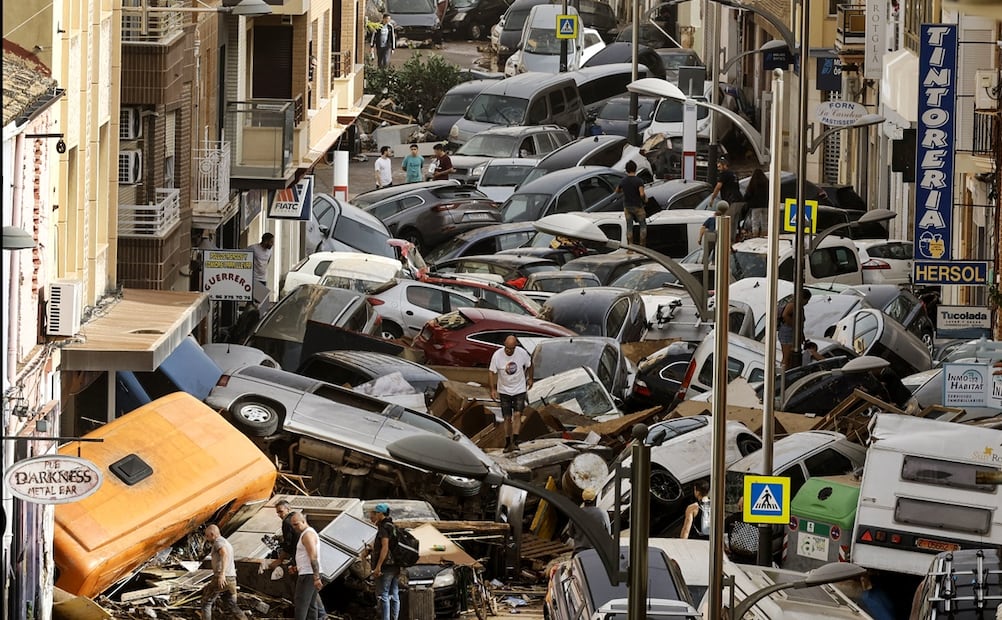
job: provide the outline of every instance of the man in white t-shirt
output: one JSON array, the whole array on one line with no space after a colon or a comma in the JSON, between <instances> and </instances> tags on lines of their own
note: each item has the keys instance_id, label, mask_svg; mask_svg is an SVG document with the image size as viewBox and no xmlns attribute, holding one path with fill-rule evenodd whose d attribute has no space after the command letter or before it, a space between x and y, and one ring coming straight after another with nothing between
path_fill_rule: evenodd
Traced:
<instances>
[{"instance_id":1,"label":"man in white t-shirt","mask_svg":"<svg viewBox=\"0 0 1002 620\"><path fill-rule=\"evenodd\" d=\"M259 243L251 245L247 248L253 252L253 269L254 289L253 294L255 302L259 304L263 304L271 294L267 284L267 271L272 257L274 244L274 234L267 232L263 234Z\"/></svg>"},{"instance_id":2,"label":"man in white t-shirt","mask_svg":"<svg viewBox=\"0 0 1002 620\"><path fill-rule=\"evenodd\" d=\"M377 189L391 186L393 184L392 167L392 162L393 150L388 146L383 146L380 150L380 157L375 160L374 166L376 181L376 185Z\"/></svg>"},{"instance_id":3,"label":"man in white t-shirt","mask_svg":"<svg viewBox=\"0 0 1002 620\"><path fill-rule=\"evenodd\" d=\"M295 563L297 578L294 596L294 603L296 620L318 620L320 606L318 602L320 591L324 585L321 578L321 568L319 560L319 538L315 529L308 526L305 516L298 512L293 512L289 518L293 529L300 535L296 546Z\"/></svg>"},{"instance_id":4,"label":"man in white t-shirt","mask_svg":"<svg viewBox=\"0 0 1002 620\"><path fill-rule=\"evenodd\" d=\"M526 393L533 383L531 358L524 348L520 347L514 335L510 335L505 339L503 348L496 351L492 356L489 368L490 375L491 395L494 400L500 400L506 438L505 452L516 451L518 447L518 437L520 429L522 413L526 405Z\"/></svg>"}]
</instances>

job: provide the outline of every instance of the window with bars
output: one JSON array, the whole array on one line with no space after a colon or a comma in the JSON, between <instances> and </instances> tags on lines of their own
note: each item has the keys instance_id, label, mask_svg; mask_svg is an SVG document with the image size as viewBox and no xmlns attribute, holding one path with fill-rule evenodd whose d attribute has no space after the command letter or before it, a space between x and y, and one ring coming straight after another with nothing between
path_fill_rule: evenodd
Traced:
<instances>
[{"instance_id":1,"label":"window with bars","mask_svg":"<svg viewBox=\"0 0 1002 620\"><path fill-rule=\"evenodd\" d=\"M934 21L939 21L933 10L934 0L906 0L904 8L904 46L917 54L920 46L921 27L922 23L930 23Z\"/></svg>"},{"instance_id":2,"label":"window with bars","mask_svg":"<svg viewBox=\"0 0 1002 620\"><path fill-rule=\"evenodd\" d=\"M839 183L839 176L841 157L841 137L844 132L835 132L827 137L823 145L822 158L822 173L823 179L826 184L835 184ZM825 101L834 101L841 100L841 93L837 91L829 91L825 93ZM822 127L822 131L826 128Z\"/></svg>"}]
</instances>

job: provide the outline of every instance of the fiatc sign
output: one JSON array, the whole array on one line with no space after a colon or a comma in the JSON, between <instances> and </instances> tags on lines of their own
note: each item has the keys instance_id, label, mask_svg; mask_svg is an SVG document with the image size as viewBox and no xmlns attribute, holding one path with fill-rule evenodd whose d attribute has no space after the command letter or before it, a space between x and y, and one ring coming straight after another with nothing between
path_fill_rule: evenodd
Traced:
<instances>
[{"instance_id":1,"label":"fiatc sign","mask_svg":"<svg viewBox=\"0 0 1002 620\"><path fill-rule=\"evenodd\" d=\"M47 455L19 461L9 468L5 476L5 484L13 495L25 501L44 504L58 504L78 501L96 492L103 482L103 475L94 463L82 458L64 455Z\"/></svg>"}]
</instances>

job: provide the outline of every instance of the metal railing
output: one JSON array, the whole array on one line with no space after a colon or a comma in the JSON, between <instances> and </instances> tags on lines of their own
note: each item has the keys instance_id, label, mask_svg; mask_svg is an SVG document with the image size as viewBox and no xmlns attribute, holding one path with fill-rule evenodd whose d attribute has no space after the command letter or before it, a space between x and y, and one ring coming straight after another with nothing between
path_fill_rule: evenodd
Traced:
<instances>
[{"instance_id":1,"label":"metal railing","mask_svg":"<svg viewBox=\"0 0 1002 620\"><path fill-rule=\"evenodd\" d=\"M971 146L971 153L978 155L996 155L996 146L999 142L998 133L1001 130L999 120L997 115L992 113L974 113L974 125Z\"/></svg>"},{"instance_id":2,"label":"metal railing","mask_svg":"<svg viewBox=\"0 0 1002 620\"><path fill-rule=\"evenodd\" d=\"M837 50L861 48L865 45L866 15L864 5L841 5L837 6L837 20L835 46Z\"/></svg>"},{"instance_id":3,"label":"metal railing","mask_svg":"<svg viewBox=\"0 0 1002 620\"><path fill-rule=\"evenodd\" d=\"M185 16L184 12L150 12L146 14L128 11L122 11L122 43L156 44L163 45L183 34L183 28ZM149 6L166 7L182 7L186 5L180 0L149 0ZM123 0L123 7L142 7L142 0Z\"/></svg>"},{"instance_id":4,"label":"metal railing","mask_svg":"<svg viewBox=\"0 0 1002 620\"><path fill-rule=\"evenodd\" d=\"M348 77L351 75L353 68L352 52L350 50L341 52L332 52L331 57L331 82L333 83L334 79Z\"/></svg>"},{"instance_id":5,"label":"metal railing","mask_svg":"<svg viewBox=\"0 0 1002 620\"><path fill-rule=\"evenodd\" d=\"M130 205L120 204L118 208L118 237L163 238L172 232L174 228L180 224L180 190L175 188L159 188L155 190L157 202L145 205Z\"/></svg>"},{"instance_id":6,"label":"metal railing","mask_svg":"<svg viewBox=\"0 0 1002 620\"><path fill-rule=\"evenodd\" d=\"M224 137L232 146L230 172L230 178L284 179L290 166L292 158L296 104L293 100L273 99L256 99L247 101L227 102Z\"/></svg>"},{"instance_id":7,"label":"metal railing","mask_svg":"<svg viewBox=\"0 0 1002 620\"><path fill-rule=\"evenodd\" d=\"M193 208L197 211L220 211L224 209L229 201L230 185L230 177L231 151L229 142L207 142L203 143L203 148L195 149L193 154L195 162L195 194Z\"/></svg>"}]
</instances>

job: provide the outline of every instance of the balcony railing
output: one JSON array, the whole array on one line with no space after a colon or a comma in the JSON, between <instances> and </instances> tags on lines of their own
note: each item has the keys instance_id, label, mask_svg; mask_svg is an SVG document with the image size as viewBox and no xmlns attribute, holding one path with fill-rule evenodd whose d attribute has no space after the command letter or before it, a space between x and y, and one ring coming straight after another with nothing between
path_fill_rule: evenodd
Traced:
<instances>
[{"instance_id":1,"label":"balcony railing","mask_svg":"<svg viewBox=\"0 0 1002 620\"><path fill-rule=\"evenodd\" d=\"M835 48L840 51L850 49L862 49L865 45L866 16L864 5L844 5L840 4L837 8L837 19Z\"/></svg>"},{"instance_id":2,"label":"balcony railing","mask_svg":"<svg viewBox=\"0 0 1002 620\"><path fill-rule=\"evenodd\" d=\"M288 177L292 155L296 103L292 100L256 99L251 101L229 102L227 108L224 136L233 147L230 172L232 178L246 178L278 180Z\"/></svg>"},{"instance_id":3,"label":"balcony railing","mask_svg":"<svg viewBox=\"0 0 1002 620\"><path fill-rule=\"evenodd\" d=\"M230 173L231 155L230 142L205 142L203 148L194 150L195 170L195 193L193 207L195 213L212 215L221 213L227 206L229 201L230 185Z\"/></svg>"},{"instance_id":4,"label":"balcony railing","mask_svg":"<svg viewBox=\"0 0 1002 620\"><path fill-rule=\"evenodd\" d=\"M337 78L344 78L351 75L353 68L352 52L349 50L341 52L332 52L331 57L331 84Z\"/></svg>"},{"instance_id":5,"label":"balcony railing","mask_svg":"<svg viewBox=\"0 0 1002 620\"><path fill-rule=\"evenodd\" d=\"M183 34L185 12L151 12L145 13L129 10L129 7L141 8L143 0L123 0L122 25L122 43L164 45ZM180 0L148 0L148 6L167 7L182 7L186 5Z\"/></svg>"},{"instance_id":6,"label":"balcony railing","mask_svg":"<svg viewBox=\"0 0 1002 620\"><path fill-rule=\"evenodd\" d=\"M175 188L159 188L155 190L157 202L145 205L130 205L120 204L118 208L118 229L119 237L145 238L153 238L162 239L171 233L180 223L180 190Z\"/></svg>"},{"instance_id":7,"label":"balcony railing","mask_svg":"<svg viewBox=\"0 0 1002 620\"><path fill-rule=\"evenodd\" d=\"M998 118L995 114L974 113L974 127L972 139L972 153L976 155L991 156L996 155L996 145L1001 143L997 134L1001 130Z\"/></svg>"}]
</instances>

